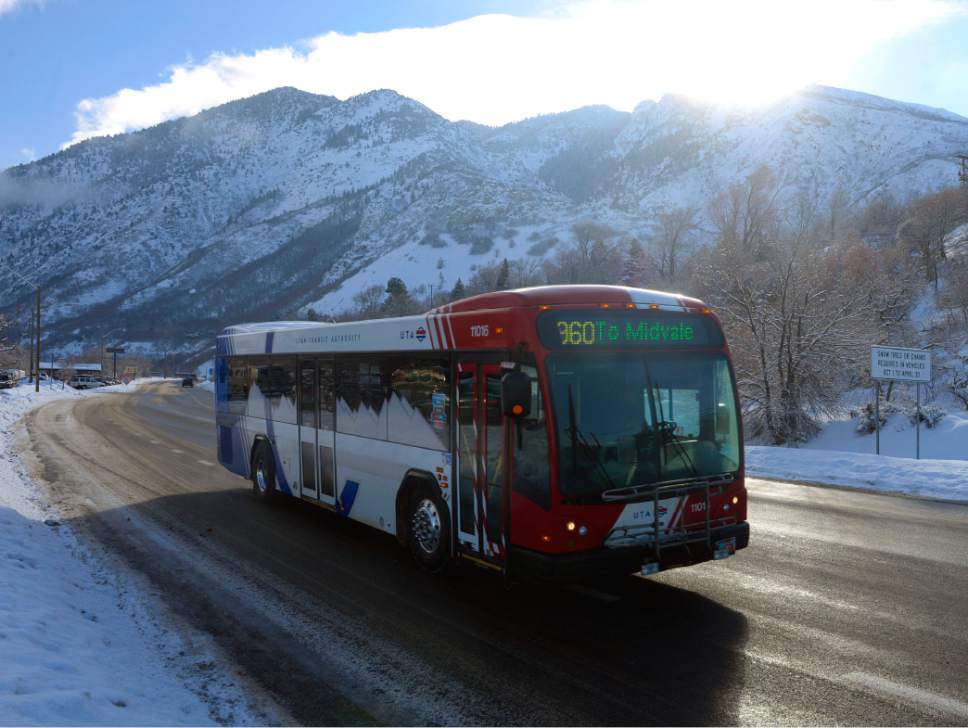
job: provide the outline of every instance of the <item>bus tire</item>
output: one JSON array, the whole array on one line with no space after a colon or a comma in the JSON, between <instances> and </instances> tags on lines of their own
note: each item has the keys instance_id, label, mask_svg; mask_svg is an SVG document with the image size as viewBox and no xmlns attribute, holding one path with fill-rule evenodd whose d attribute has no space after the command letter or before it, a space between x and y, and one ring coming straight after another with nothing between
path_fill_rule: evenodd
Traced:
<instances>
[{"instance_id":1,"label":"bus tire","mask_svg":"<svg viewBox=\"0 0 968 728\"><path fill-rule=\"evenodd\" d=\"M408 543L411 554L417 563L423 568L434 573L442 572L446 567L450 558L451 540L449 511L446 504L435 489L423 484L415 488L411 494L407 510Z\"/></svg>"},{"instance_id":2,"label":"bus tire","mask_svg":"<svg viewBox=\"0 0 968 728\"><path fill-rule=\"evenodd\" d=\"M272 503L276 498L277 494L276 481L274 469L274 459L270 445L265 440L261 440L256 444L253 454L251 476L253 488L253 495L259 500L265 503Z\"/></svg>"}]
</instances>

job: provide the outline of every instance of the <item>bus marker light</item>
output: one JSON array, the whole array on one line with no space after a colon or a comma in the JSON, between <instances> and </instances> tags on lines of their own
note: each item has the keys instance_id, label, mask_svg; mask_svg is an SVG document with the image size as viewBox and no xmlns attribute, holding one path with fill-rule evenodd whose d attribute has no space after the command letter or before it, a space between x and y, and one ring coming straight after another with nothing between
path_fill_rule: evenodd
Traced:
<instances>
[{"instance_id":1,"label":"bus marker light","mask_svg":"<svg viewBox=\"0 0 968 728\"><path fill-rule=\"evenodd\" d=\"M514 404L512 407L512 413L517 416L521 415L524 410L523 406L520 404Z\"/></svg>"},{"instance_id":2,"label":"bus marker light","mask_svg":"<svg viewBox=\"0 0 968 728\"><path fill-rule=\"evenodd\" d=\"M504 327L497 326L499 327L495 327L495 333L500 335L504 333Z\"/></svg>"},{"instance_id":3,"label":"bus marker light","mask_svg":"<svg viewBox=\"0 0 968 728\"><path fill-rule=\"evenodd\" d=\"M604 309L608 309L610 306L611 305L607 303L604 303L600 304L600 307Z\"/></svg>"},{"instance_id":4,"label":"bus marker light","mask_svg":"<svg viewBox=\"0 0 968 728\"><path fill-rule=\"evenodd\" d=\"M542 541L546 543L550 543L551 541L551 536L547 535L542 535L541 537Z\"/></svg>"},{"instance_id":5,"label":"bus marker light","mask_svg":"<svg viewBox=\"0 0 968 728\"><path fill-rule=\"evenodd\" d=\"M654 304L650 304L649 307L652 310L657 310L660 308L659 304L653 303Z\"/></svg>"},{"instance_id":6,"label":"bus marker light","mask_svg":"<svg viewBox=\"0 0 968 728\"><path fill-rule=\"evenodd\" d=\"M637 306L633 303L629 303L625 305L627 309L635 309L636 307Z\"/></svg>"},{"instance_id":7,"label":"bus marker light","mask_svg":"<svg viewBox=\"0 0 968 728\"><path fill-rule=\"evenodd\" d=\"M712 309L707 307L703 307L702 309L702 313L705 314L710 314L712 313Z\"/></svg>"}]
</instances>

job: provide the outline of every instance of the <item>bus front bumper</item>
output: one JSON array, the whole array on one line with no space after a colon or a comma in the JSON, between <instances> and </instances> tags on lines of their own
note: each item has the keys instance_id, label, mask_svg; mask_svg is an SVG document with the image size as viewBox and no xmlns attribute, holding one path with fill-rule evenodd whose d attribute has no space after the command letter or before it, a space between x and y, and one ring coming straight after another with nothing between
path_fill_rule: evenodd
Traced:
<instances>
[{"instance_id":1,"label":"bus front bumper","mask_svg":"<svg viewBox=\"0 0 968 728\"><path fill-rule=\"evenodd\" d=\"M749 526L747 522L711 529L709 541L662 545L658 562L656 561L654 549L648 546L636 546L610 549L604 548L595 551L570 554L548 554L517 547L511 549L511 570L517 575L551 581L579 581L639 573L645 564L657 564L657 571L700 563L715 558L717 545L728 543L737 550L745 548L749 541Z\"/></svg>"}]
</instances>

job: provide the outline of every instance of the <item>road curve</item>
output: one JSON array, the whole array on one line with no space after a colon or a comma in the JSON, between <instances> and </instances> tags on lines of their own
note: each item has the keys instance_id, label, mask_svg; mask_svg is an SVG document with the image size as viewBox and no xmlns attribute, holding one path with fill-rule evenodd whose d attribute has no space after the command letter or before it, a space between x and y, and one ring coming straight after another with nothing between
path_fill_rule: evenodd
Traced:
<instances>
[{"instance_id":1,"label":"road curve","mask_svg":"<svg viewBox=\"0 0 968 728\"><path fill-rule=\"evenodd\" d=\"M522 585L507 591L497 576L467 566L440 578L418 572L392 538L298 501L268 508L252 500L247 482L216 465L211 394L161 382L138 391L51 403L28 416L27 425L36 475L79 532L116 552L150 578L174 614L212 635L243 671L266 688L297 719L308 724L541 724L545 725L858 724L905 725L968 723L968 507L757 480L750 481L751 546L731 559L626 582L604 591Z\"/></svg>"}]
</instances>

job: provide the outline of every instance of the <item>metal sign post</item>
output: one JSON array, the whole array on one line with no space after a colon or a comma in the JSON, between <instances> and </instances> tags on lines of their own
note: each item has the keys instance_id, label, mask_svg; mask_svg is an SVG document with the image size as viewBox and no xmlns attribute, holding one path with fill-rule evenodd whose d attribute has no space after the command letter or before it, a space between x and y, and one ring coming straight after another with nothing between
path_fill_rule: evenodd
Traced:
<instances>
[{"instance_id":1,"label":"metal sign post","mask_svg":"<svg viewBox=\"0 0 968 728\"><path fill-rule=\"evenodd\" d=\"M920 455L920 424L921 420L920 399L920 381L916 385L916 459L919 459Z\"/></svg>"},{"instance_id":2,"label":"metal sign post","mask_svg":"<svg viewBox=\"0 0 968 728\"><path fill-rule=\"evenodd\" d=\"M880 445L879 441L880 429L879 404L880 394L880 381L875 381L875 454L880 455Z\"/></svg>"},{"instance_id":3,"label":"metal sign post","mask_svg":"<svg viewBox=\"0 0 968 728\"><path fill-rule=\"evenodd\" d=\"M104 350L113 354L113 379L117 382L117 353L125 353L125 347L109 347Z\"/></svg>"},{"instance_id":4,"label":"metal sign post","mask_svg":"<svg viewBox=\"0 0 968 728\"><path fill-rule=\"evenodd\" d=\"M916 387L916 459L920 458L920 422L921 418L920 399L920 384L931 382L931 352L919 349L879 346L871 346L871 375L875 382L875 406L876 438L875 442L876 454L880 454L879 440L880 422L879 411L880 381L888 381L914 383Z\"/></svg>"}]
</instances>

